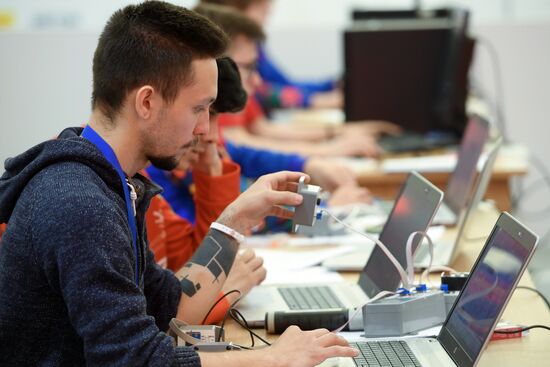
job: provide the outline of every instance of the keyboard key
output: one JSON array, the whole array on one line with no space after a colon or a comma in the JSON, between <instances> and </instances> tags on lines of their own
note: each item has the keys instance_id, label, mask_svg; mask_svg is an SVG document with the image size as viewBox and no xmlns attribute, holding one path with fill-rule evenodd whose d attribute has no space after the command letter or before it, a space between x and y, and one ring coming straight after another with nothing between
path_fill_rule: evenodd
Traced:
<instances>
[{"instance_id":1,"label":"keyboard key","mask_svg":"<svg viewBox=\"0 0 550 367\"><path fill-rule=\"evenodd\" d=\"M383 367L422 367L405 341L382 341L379 342L351 343L360 351L360 355L354 359L357 366L366 366L370 367L374 366Z\"/></svg>"},{"instance_id":2,"label":"keyboard key","mask_svg":"<svg viewBox=\"0 0 550 367\"><path fill-rule=\"evenodd\" d=\"M343 306L341 302L336 297L333 291L328 286L321 286L319 287L294 287L278 288L279 292L291 310L308 310L321 309L342 308Z\"/></svg>"}]
</instances>

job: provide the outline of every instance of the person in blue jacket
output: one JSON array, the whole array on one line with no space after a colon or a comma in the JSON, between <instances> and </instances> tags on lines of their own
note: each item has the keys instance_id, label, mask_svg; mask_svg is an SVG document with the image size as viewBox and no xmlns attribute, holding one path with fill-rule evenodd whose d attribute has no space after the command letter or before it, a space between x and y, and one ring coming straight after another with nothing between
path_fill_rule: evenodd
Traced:
<instances>
[{"instance_id":1,"label":"person in blue jacket","mask_svg":"<svg viewBox=\"0 0 550 367\"><path fill-rule=\"evenodd\" d=\"M342 337L323 329L305 331L291 325L270 347L244 351L211 353L177 345L167 333L171 319L182 316L184 300L193 297L201 302L195 310L205 316L225 280L247 231L266 216L273 215L290 218L293 213L283 206L298 206L304 198L291 190L305 174L300 172L281 172L263 177L231 203L211 226L199 249L177 275L157 265L148 244L144 217L152 197L161 190L138 172L149 162L166 169L172 169L209 127L209 108L217 95L217 69L215 59L224 53L227 43L226 36L217 26L193 12L169 3L152 0L118 9L110 18L99 39L93 62L92 114L85 129L67 129L58 139L48 140L5 162L5 173L0 178L0 223L8 223L0 249L0 366L183 366L187 367L296 366L313 367L332 357L355 357L358 353ZM205 283L219 290L205 292Z\"/></svg>"},{"instance_id":2,"label":"person in blue jacket","mask_svg":"<svg viewBox=\"0 0 550 367\"><path fill-rule=\"evenodd\" d=\"M295 80L287 75L273 60L268 54L264 46L260 44L257 69L263 81L256 94L260 102L265 109L276 108L313 107L324 108L343 108L343 96L338 79L330 78L314 81ZM259 24L264 27L268 19L272 4L272 0L200 0L204 3L211 3L234 7Z\"/></svg>"},{"instance_id":3,"label":"person in blue jacket","mask_svg":"<svg viewBox=\"0 0 550 367\"><path fill-rule=\"evenodd\" d=\"M254 180L261 176L282 170L301 171L308 173L316 183L325 189L332 192L331 205L344 205L350 203L371 201L371 197L368 190L357 186L355 177L352 171L345 166L317 158L307 158L297 154L282 153L265 149L261 149L235 144L226 139L223 144L229 158L240 165L243 178L247 180ZM152 180L163 188L163 195L177 214L194 223L195 218L195 211L193 197L193 184L192 173L178 174L187 170L192 159L186 157L178 168L178 172L165 171L150 165L146 170ZM247 99L247 95L242 85L240 75L237 67L231 59L225 58L227 62L218 62L218 96L210 110L210 130L208 135L210 139L218 139L217 118L220 113L226 113L237 112L243 108Z\"/></svg>"}]
</instances>

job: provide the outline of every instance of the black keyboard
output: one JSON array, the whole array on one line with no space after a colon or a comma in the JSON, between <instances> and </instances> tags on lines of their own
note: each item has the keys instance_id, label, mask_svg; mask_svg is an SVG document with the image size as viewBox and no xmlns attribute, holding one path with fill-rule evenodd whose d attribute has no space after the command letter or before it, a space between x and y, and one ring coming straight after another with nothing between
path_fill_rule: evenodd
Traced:
<instances>
[{"instance_id":1,"label":"black keyboard","mask_svg":"<svg viewBox=\"0 0 550 367\"><path fill-rule=\"evenodd\" d=\"M332 290L326 286L318 286L314 287L292 287L278 288L279 292L291 310L307 310L322 309L343 308L342 303L337 298Z\"/></svg>"},{"instance_id":2,"label":"black keyboard","mask_svg":"<svg viewBox=\"0 0 550 367\"><path fill-rule=\"evenodd\" d=\"M371 342L349 343L353 346L358 349L361 353L353 359L357 366L362 367L380 366L389 367L421 367L421 365L414 355L410 348L405 341L382 341L376 342Z\"/></svg>"}]
</instances>

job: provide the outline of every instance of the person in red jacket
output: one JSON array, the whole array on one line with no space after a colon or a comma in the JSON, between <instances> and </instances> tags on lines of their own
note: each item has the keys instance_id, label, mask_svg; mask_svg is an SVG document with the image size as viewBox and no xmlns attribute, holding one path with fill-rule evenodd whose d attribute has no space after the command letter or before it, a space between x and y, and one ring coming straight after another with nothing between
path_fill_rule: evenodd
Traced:
<instances>
[{"instance_id":1,"label":"person in red jacket","mask_svg":"<svg viewBox=\"0 0 550 367\"><path fill-rule=\"evenodd\" d=\"M228 112L242 109L246 100L246 95L237 96L232 93L234 89L219 86L217 99L211 107L210 131L202 137L198 145L180 160L179 171L185 171L192 167L195 190L194 196L196 212L196 222L195 226L174 212L167 201L160 194L154 197L146 214L147 234L150 248L155 256L155 260L162 266L176 272L188 261L198 248L209 229L210 224L215 221L226 207L240 195L240 166L228 159L221 159L217 146L218 139L217 118L218 112ZM229 292L237 289L243 297L252 287L259 284L265 279L266 270L263 266L263 259L256 256L253 250L248 249L238 254L225 282L217 305L207 319L206 323L218 322L224 317L230 305L239 296L236 292L223 296ZM233 62L227 58L218 58L218 84L222 84L227 77L226 72ZM198 320L182 320L196 323ZM193 307L191 298L189 307ZM142 174L147 174L143 169Z\"/></svg>"},{"instance_id":2,"label":"person in red jacket","mask_svg":"<svg viewBox=\"0 0 550 367\"><path fill-rule=\"evenodd\" d=\"M1 241L3 233L5 232L6 224L0 224L0 241Z\"/></svg>"}]
</instances>

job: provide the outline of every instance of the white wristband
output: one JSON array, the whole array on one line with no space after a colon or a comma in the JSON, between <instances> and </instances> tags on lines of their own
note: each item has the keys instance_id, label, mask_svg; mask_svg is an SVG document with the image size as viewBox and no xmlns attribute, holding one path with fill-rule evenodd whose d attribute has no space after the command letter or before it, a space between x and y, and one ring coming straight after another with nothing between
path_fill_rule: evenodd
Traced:
<instances>
[{"instance_id":1,"label":"white wristband","mask_svg":"<svg viewBox=\"0 0 550 367\"><path fill-rule=\"evenodd\" d=\"M226 234L227 235L233 238L240 244L244 243L245 241L245 236L235 230L220 223L216 222L212 222L210 228L215 229Z\"/></svg>"}]
</instances>

